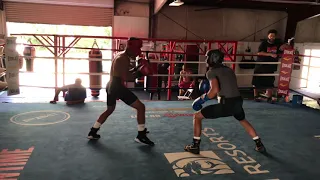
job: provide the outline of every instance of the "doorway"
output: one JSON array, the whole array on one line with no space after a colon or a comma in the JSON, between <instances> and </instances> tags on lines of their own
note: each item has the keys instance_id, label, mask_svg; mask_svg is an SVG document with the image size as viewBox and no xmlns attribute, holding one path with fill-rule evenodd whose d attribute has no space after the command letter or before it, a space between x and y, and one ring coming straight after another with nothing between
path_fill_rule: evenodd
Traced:
<instances>
[{"instance_id":1,"label":"doorway","mask_svg":"<svg viewBox=\"0 0 320 180\"><path fill-rule=\"evenodd\" d=\"M112 36L112 27L81 26L67 25L38 24L22 23L15 23L7 22L7 28L8 34L50 34L73 35L100 36ZM34 73L20 73L19 82L20 80L20 85L28 86L49 87L55 87L55 77L54 73L55 69L54 56L46 47L36 46L35 49L37 57L45 57L43 58L35 58L34 63ZM76 48L71 50L66 54L65 65L65 84L63 84L63 59L58 60L58 86L61 86L74 83L75 78L81 78L84 87L89 87L89 75L81 73L89 73L89 65L88 60L78 59L69 60L66 58L88 58L90 49L84 49ZM109 73L111 64L112 52L111 50L102 50L102 59L110 59L110 61L103 61L103 73ZM17 43L34 44L42 44L34 36L17 36ZM75 47L91 48L95 40L91 38L81 38ZM111 39L95 39L100 48L105 49L112 49L112 43ZM109 75L102 75L102 85L107 83L109 80ZM23 55L24 45L20 45L16 47L20 55ZM73 37L67 38L66 39L66 46L70 44L73 40ZM24 60L22 71L26 71L26 64Z\"/></svg>"}]
</instances>

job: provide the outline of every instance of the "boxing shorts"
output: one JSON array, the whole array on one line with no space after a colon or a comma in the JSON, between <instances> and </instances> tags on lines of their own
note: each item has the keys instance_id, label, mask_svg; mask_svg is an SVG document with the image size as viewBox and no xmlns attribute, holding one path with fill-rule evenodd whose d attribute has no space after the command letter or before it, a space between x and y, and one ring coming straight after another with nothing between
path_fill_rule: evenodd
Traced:
<instances>
[{"instance_id":1,"label":"boxing shorts","mask_svg":"<svg viewBox=\"0 0 320 180\"><path fill-rule=\"evenodd\" d=\"M222 97L219 98L218 104L210 105L205 107L201 109L201 112L204 117L208 119L214 119L222 117L224 117L235 116L233 117L240 121L245 119L245 114L243 108L243 100L241 96L237 96L239 97L228 98Z\"/></svg>"},{"instance_id":2,"label":"boxing shorts","mask_svg":"<svg viewBox=\"0 0 320 180\"><path fill-rule=\"evenodd\" d=\"M122 82L122 80L120 77L112 76L114 77L110 77L110 81L108 83L106 87L107 97L107 106L115 106L116 104L116 100L119 99L121 100L128 105L130 105L136 101L138 99L137 96L126 87L124 85Z\"/></svg>"}]
</instances>

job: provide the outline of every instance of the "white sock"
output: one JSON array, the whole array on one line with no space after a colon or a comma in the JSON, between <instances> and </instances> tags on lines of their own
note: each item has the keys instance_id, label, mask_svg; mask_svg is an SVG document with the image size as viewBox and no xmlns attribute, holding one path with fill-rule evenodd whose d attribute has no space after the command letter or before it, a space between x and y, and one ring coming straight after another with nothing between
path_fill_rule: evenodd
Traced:
<instances>
[{"instance_id":1,"label":"white sock","mask_svg":"<svg viewBox=\"0 0 320 180\"><path fill-rule=\"evenodd\" d=\"M138 131L143 131L145 128L145 124L138 124Z\"/></svg>"},{"instance_id":2,"label":"white sock","mask_svg":"<svg viewBox=\"0 0 320 180\"><path fill-rule=\"evenodd\" d=\"M194 135L194 139L199 140L200 140L200 137L195 137Z\"/></svg>"},{"instance_id":3,"label":"white sock","mask_svg":"<svg viewBox=\"0 0 320 180\"><path fill-rule=\"evenodd\" d=\"M101 124L102 123L96 122L95 123L93 126L93 128L100 128Z\"/></svg>"},{"instance_id":4,"label":"white sock","mask_svg":"<svg viewBox=\"0 0 320 180\"><path fill-rule=\"evenodd\" d=\"M259 139L259 136L257 136L252 139L255 140Z\"/></svg>"}]
</instances>

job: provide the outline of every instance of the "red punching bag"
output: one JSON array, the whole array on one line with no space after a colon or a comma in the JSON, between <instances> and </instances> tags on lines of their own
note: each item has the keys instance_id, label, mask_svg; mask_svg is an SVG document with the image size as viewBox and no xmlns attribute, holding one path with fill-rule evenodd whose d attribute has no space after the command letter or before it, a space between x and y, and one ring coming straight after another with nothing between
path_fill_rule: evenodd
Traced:
<instances>
[{"instance_id":1,"label":"red punching bag","mask_svg":"<svg viewBox=\"0 0 320 180\"><path fill-rule=\"evenodd\" d=\"M32 46L27 46L24 48L23 55L26 56L30 56L28 57L23 58L26 60L26 70L29 72L33 72L34 70L34 64L35 48Z\"/></svg>"},{"instance_id":2,"label":"red punching bag","mask_svg":"<svg viewBox=\"0 0 320 180\"><path fill-rule=\"evenodd\" d=\"M90 75L90 83L91 95L95 97L97 97L100 95L100 91L102 87L102 76L100 75ZM102 61L94 61L90 60L89 63L89 73L102 73ZM102 59L102 52L98 49L100 48L93 48L93 49L89 51L89 58L95 58ZM95 40L94 45L97 45Z\"/></svg>"}]
</instances>

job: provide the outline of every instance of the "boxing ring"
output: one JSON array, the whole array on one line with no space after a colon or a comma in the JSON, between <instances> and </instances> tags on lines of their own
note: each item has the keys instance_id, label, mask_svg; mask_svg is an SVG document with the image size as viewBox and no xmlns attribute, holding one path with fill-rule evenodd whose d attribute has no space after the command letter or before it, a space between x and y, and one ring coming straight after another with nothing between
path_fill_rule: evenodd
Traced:
<instances>
[{"instance_id":1,"label":"boxing ring","mask_svg":"<svg viewBox=\"0 0 320 180\"><path fill-rule=\"evenodd\" d=\"M245 62L239 61L239 56L253 57L257 55L253 54L241 54L237 53L238 43L237 41L210 41L161 39L143 39L144 43L144 54L147 52L152 55L150 62L155 66L161 63L170 63L168 74L155 74L150 77L137 81L143 84L143 87L137 85L136 80L130 80L128 87L137 90L143 89L148 91L148 89L153 92L155 91L157 84L151 81L157 81L155 77L167 77L167 87L159 87L167 90L166 100L172 100L172 90L175 82L180 75L176 71L175 66L186 64L191 66L195 65L199 67L193 68L194 73L191 75L193 78L205 76L205 69L204 54L207 49L218 48L222 50L225 54L225 64L227 64L234 70L241 64L261 64L258 62ZM21 44L30 48L45 47L54 57L47 57L35 56L35 54L27 56L20 56L20 58L29 59L46 59L54 61L54 71L50 74L54 73L54 87L56 90L59 86L66 85L66 76L77 75L87 75L91 77L96 76L102 76L109 75L109 71L99 72L95 72L91 69L87 72L66 72L66 61L87 61L90 63L107 62L111 62L113 55L121 50L127 37L84 36L58 35L46 34L11 34L16 37L22 36L33 37L38 40L39 44ZM107 51L111 53L111 57L107 58L73 57L66 57L67 53L72 49L91 50L95 48L91 47L79 47L75 45L82 39L109 39L112 43L112 48L107 49L98 47L98 51ZM258 76L276 76L277 81L279 77L279 73L271 74L265 74L241 73L236 73L237 76L247 77ZM304 93L303 88L293 88L294 92L302 94L314 99L320 98L318 94ZM94 84L96 81L90 79L90 89L95 88L104 89L105 83ZM25 71L19 70L20 75L27 74L37 74L31 70ZM52 87L41 86L37 85L36 87L45 88L52 88ZM263 63L266 64L281 64L281 62L270 63ZM62 64L62 68L58 70L58 63ZM295 63L291 64L295 66L302 66L301 64ZM181 55L184 57L177 60L177 55ZM148 81L151 88L147 88L146 81ZM299 77L292 76L291 78L299 79ZM63 76L59 80L58 76ZM253 87L245 87L249 89ZM196 50L193 49L196 45ZM27 85L22 85L23 87Z\"/></svg>"},{"instance_id":2,"label":"boxing ring","mask_svg":"<svg viewBox=\"0 0 320 180\"><path fill-rule=\"evenodd\" d=\"M87 91L91 94L90 87L101 88L99 98L103 102L89 100L84 104L69 106L61 101L56 104L49 104L50 99L25 103L0 103L1 136L0 151L0 179L66 179L70 180L91 179L122 179L127 180L138 179L171 180L191 177L196 180L227 179L237 179L241 180L254 179L268 180L319 179L320 174L318 168L320 164L318 156L320 148L320 117L319 110L298 106L293 106L289 103L280 101L275 104L245 100L244 107L247 118L254 126L267 149L268 154L261 154L254 151L254 142L248 136L239 123L232 117L203 121L202 131L201 155L194 155L184 152L183 146L192 140L193 124L192 117L194 112L191 107L192 101L175 101L173 88L175 82L174 78L180 76L171 65L167 75L161 74L155 74L151 77L168 76L168 87L163 88L167 96L165 101L153 101L142 99L146 106L146 126L150 132L147 136L155 142L155 147L142 146L134 142L137 129L135 110L130 108L122 102L118 102L114 114L110 116L99 132L102 137L99 141L87 141L86 136L97 117L106 109L106 105L103 92L104 84L90 84ZM149 58L151 63L188 64L197 63L199 72L189 76L203 77L205 72L204 53L206 49L215 48L224 48L227 54L225 63L236 71L239 64L259 64L255 62L241 62L235 56L256 56L251 54L237 54L237 42L209 41L187 41L164 40L158 48L142 50L154 54L154 58ZM281 66L279 73L273 74L279 80L277 89L287 96L292 95L289 85L283 83L298 78L288 73L292 65L302 66L293 61L290 48L280 62L272 63ZM53 57L56 71L51 73L56 77L60 74L69 75L66 69L61 72L58 68L59 61L76 60L81 59L85 61L112 61L105 58L71 58L66 56L66 51L58 51L59 43L53 43L52 51L57 55ZM187 60L189 52L184 48L187 43L200 46L198 54L199 61ZM115 47L104 51L118 52L122 40L128 39L113 37ZM54 95L53 89L58 87L60 79L55 77L55 87L40 87L51 92L50 97ZM161 40L143 39L149 48ZM128 81L127 86L134 90L148 90L146 86L134 87ZM85 75L108 75L107 72L92 73L81 72ZM254 74L236 72L238 77L248 77ZM21 76L30 72L14 69ZM207 105L217 103L215 99L204 104ZM7 96L12 98L19 96L17 92L11 91L17 95ZM176 60L175 54L184 54ZM52 59L52 57L35 57L34 58ZM146 83L150 80L145 78L141 81ZM258 74L265 77L271 74ZM52 39L57 40L62 37ZM41 95L41 91L36 94Z\"/></svg>"}]
</instances>

